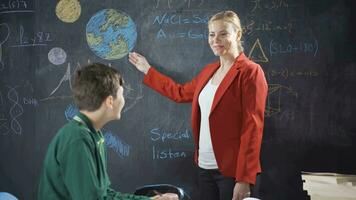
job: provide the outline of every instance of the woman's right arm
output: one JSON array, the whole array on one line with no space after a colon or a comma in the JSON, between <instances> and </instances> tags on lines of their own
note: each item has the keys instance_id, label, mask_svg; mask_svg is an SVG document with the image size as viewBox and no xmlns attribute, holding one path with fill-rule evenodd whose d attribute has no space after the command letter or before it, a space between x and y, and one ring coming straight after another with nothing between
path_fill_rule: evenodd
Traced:
<instances>
[{"instance_id":1,"label":"woman's right arm","mask_svg":"<svg viewBox=\"0 0 356 200\"><path fill-rule=\"evenodd\" d=\"M162 95L167 97L176 102L182 103L187 102L191 102L193 98L196 85L196 78L189 82L184 84L179 84L167 76L157 71L157 70L150 66L145 57L137 53L134 52L129 54L129 59L130 63L134 65L137 69L145 74L143 82L146 85L150 87Z\"/></svg>"}]
</instances>

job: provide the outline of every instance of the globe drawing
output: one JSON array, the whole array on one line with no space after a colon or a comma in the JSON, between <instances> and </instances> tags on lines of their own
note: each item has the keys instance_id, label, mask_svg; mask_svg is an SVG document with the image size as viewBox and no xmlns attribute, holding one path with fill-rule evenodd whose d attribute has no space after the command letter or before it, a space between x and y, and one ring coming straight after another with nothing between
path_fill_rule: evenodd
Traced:
<instances>
[{"instance_id":1,"label":"globe drawing","mask_svg":"<svg viewBox=\"0 0 356 200\"><path fill-rule=\"evenodd\" d=\"M98 56L103 59L110 60L114 60L119 59L127 55L133 48L136 42L137 36L136 26L132 19L126 14L117 10L113 9L103 9L98 12L92 16L87 24L86 29L86 34L87 42L91 50Z\"/></svg>"}]
</instances>

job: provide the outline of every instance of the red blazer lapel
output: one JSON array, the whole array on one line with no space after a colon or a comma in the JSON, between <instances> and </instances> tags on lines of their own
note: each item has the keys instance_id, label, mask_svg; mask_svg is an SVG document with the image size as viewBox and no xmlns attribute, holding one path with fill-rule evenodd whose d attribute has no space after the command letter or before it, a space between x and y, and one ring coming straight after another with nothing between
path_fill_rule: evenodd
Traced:
<instances>
[{"instance_id":1,"label":"red blazer lapel","mask_svg":"<svg viewBox=\"0 0 356 200\"><path fill-rule=\"evenodd\" d=\"M205 86L219 67L220 66L220 62L216 62L212 64L207 71L203 74L202 75L201 79L197 84L195 93L198 97L201 91Z\"/></svg>"},{"instance_id":2,"label":"red blazer lapel","mask_svg":"<svg viewBox=\"0 0 356 200\"><path fill-rule=\"evenodd\" d=\"M198 98L201 91L206 84L210 79L220 65L220 63L219 62L215 62L208 66L207 67L206 71L205 71L199 76L198 81L196 86L192 103L192 127L195 139L195 142L199 141L199 134L200 118L200 114L198 102ZM198 145L197 142L196 145Z\"/></svg>"},{"instance_id":3,"label":"red blazer lapel","mask_svg":"<svg viewBox=\"0 0 356 200\"><path fill-rule=\"evenodd\" d=\"M245 61L246 57L244 54L245 53L241 53L235 61L233 65L227 73L220 84L218 88L214 97L213 104L212 103L211 113L215 109L222 97L237 75L239 71L239 69L242 65L238 63L241 63L244 59Z\"/></svg>"}]
</instances>

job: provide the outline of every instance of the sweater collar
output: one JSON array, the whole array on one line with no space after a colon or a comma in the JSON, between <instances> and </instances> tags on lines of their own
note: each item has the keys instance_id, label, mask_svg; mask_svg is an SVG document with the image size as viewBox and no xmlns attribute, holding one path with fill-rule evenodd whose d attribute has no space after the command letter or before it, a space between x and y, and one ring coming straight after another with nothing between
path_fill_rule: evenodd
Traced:
<instances>
[{"instance_id":1,"label":"sweater collar","mask_svg":"<svg viewBox=\"0 0 356 200\"><path fill-rule=\"evenodd\" d=\"M84 123L89 129L91 132L95 133L97 132L94 127L90 119L84 114L80 112L78 112L78 113L73 119L80 122L80 123Z\"/></svg>"}]
</instances>

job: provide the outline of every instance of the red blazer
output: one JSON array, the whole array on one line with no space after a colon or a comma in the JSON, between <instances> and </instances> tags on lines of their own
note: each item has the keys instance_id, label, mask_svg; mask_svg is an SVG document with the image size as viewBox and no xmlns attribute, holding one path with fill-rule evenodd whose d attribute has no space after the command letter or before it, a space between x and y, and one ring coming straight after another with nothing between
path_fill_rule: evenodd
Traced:
<instances>
[{"instance_id":1,"label":"red blazer","mask_svg":"<svg viewBox=\"0 0 356 200\"><path fill-rule=\"evenodd\" d=\"M216 92L213 102L209 118L212 144L219 169L222 174L226 176L233 177L238 181L246 182L251 184L255 184L256 174L261 171L260 162L260 150L263 131L265 104L267 95L268 87L262 68L257 64L251 61L242 53L241 53L220 84ZM191 116L193 133L195 141L195 161L197 162L198 155L200 126L200 110L198 102L198 97L201 91L208 81L219 67L220 63L216 62L207 65L203 69L194 79L187 83L183 84L178 84L170 78L160 73L152 67L145 76L143 82L161 94L177 102L192 102L192 112Z\"/></svg>"}]
</instances>

